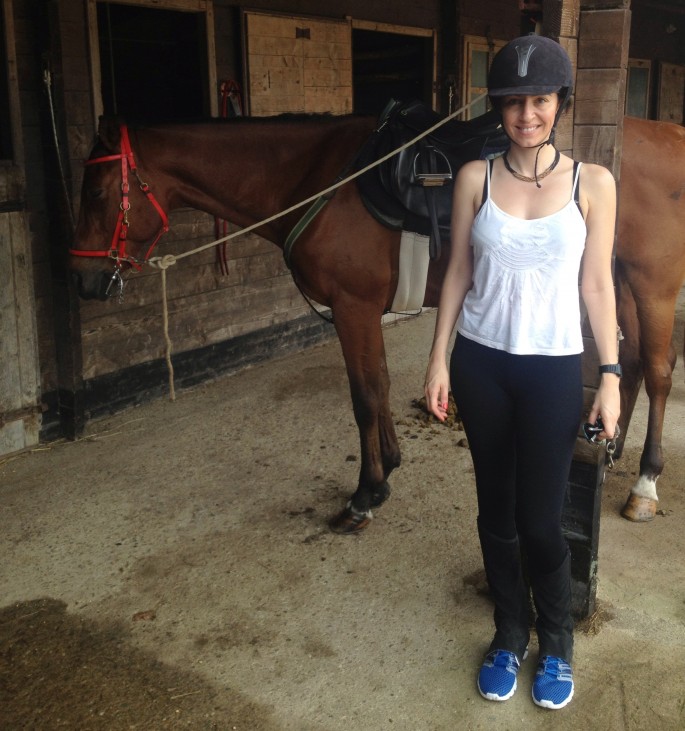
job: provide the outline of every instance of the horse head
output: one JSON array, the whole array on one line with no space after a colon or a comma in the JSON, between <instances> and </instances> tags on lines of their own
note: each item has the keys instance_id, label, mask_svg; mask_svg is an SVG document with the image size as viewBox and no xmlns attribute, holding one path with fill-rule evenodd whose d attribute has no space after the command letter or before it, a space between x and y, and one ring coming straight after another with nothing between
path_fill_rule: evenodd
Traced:
<instances>
[{"instance_id":1,"label":"horse head","mask_svg":"<svg viewBox=\"0 0 685 731\"><path fill-rule=\"evenodd\" d=\"M122 272L129 268L140 269L148 258L161 235L168 230L168 218L164 210L140 176L130 140L128 128L120 119L102 117L100 121L98 139L85 165L78 222L76 227L74 246L70 249L72 273L80 296L86 299L98 298L103 300L123 287Z\"/></svg>"}]
</instances>

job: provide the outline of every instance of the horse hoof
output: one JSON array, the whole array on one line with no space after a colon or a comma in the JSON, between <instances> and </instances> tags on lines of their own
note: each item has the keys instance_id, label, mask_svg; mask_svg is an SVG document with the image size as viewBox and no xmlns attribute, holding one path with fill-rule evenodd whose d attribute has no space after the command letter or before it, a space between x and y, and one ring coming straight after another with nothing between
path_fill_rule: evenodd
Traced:
<instances>
[{"instance_id":1,"label":"horse hoof","mask_svg":"<svg viewBox=\"0 0 685 731\"><path fill-rule=\"evenodd\" d=\"M387 482L383 482L371 495L370 500L370 504L372 508L376 508L383 504L387 500L391 493L391 489L389 484Z\"/></svg>"},{"instance_id":2,"label":"horse hoof","mask_svg":"<svg viewBox=\"0 0 685 731\"><path fill-rule=\"evenodd\" d=\"M349 505L329 521L329 527L334 533L343 534L353 534L361 531L368 526L372 517L371 512L361 513L354 511Z\"/></svg>"},{"instance_id":3,"label":"horse hoof","mask_svg":"<svg viewBox=\"0 0 685 731\"><path fill-rule=\"evenodd\" d=\"M656 500L631 494L626 502L621 512L622 517L633 522L648 522L654 519L656 514L657 502Z\"/></svg>"}]
</instances>

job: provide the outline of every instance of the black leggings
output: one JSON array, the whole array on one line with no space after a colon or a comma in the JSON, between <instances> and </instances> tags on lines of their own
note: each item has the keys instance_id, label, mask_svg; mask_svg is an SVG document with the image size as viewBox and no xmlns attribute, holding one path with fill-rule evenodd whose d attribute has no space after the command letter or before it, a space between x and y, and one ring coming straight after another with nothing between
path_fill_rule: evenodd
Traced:
<instances>
[{"instance_id":1,"label":"black leggings","mask_svg":"<svg viewBox=\"0 0 685 731\"><path fill-rule=\"evenodd\" d=\"M516 355L484 346L458 334L451 358L450 371L453 396L468 439L475 471L480 524L492 534L503 539L518 537L531 567L541 574L552 572L563 562L567 552L567 544L561 530L561 517L570 468L583 407L581 355L559 356Z\"/></svg>"}]
</instances>

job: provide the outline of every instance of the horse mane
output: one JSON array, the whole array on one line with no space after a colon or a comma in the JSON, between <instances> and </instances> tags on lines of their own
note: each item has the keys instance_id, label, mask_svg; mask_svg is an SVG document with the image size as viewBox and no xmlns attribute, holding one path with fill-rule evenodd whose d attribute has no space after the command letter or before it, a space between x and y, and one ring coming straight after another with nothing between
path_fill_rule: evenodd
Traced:
<instances>
[{"instance_id":1,"label":"horse mane","mask_svg":"<svg viewBox=\"0 0 685 731\"><path fill-rule=\"evenodd\" d=\"M258 125L271 124L275 125L293 123L320 122L328 122L333 123L345 119L361 119L370 117L372 115L351 113L343 115L338 115L328 112L323 113L285 113L269 116L210 117L178 119L161 119L157 120L147 119L130 119L112 115L104 115L108 119L115 120L119 123L126 123L129 129L138 131L153 128L179 126L198 126L202 125L219 126L235 124L246 125Z\"/></svg>"},{"instance_id":2,"label":"horse mane","mask_svg":"<svg viewBox=\"0 0 685 731\"><path fill-rule=\"evenodd\" d=\"M258 126L271 125L275 126L317 124L330 125L339 124L344 121L370 119L372 115L352 114L338 115L327 112L325 113L286 113L270 116L211 117L180 119L162 119L158 120L135 118L131 119L120 115L102 115L99 120L98 130L92 146L90 156L102 151L109 152L117 149L119 142L119 129L121 125L126 125L131 133L154 129L159 130L183 127L198 129L202 127Z\"/></svg>"}]
</instances>

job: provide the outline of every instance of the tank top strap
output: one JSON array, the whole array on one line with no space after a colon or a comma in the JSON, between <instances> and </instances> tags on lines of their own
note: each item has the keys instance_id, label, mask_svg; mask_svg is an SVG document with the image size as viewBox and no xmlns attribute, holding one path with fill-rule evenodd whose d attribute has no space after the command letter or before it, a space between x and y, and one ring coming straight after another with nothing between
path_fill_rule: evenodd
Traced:
<instances>
[{"instance_id":1,"label":"tank top strap","mask_svg":"<svg viewBox=\"0 0 685 731\"><path fill-rule=\"evenodd\" d=\"M483 207L483 206L490 196L491 188L492 159L486 159L486 174L484 179L481 204L479 209ZM573 186L572 190L573 198L582 216L582 210L580 205L579 190L579 180L580 170L582 163L574 160L573 165Z\"/></svg>"}]
</instances>

